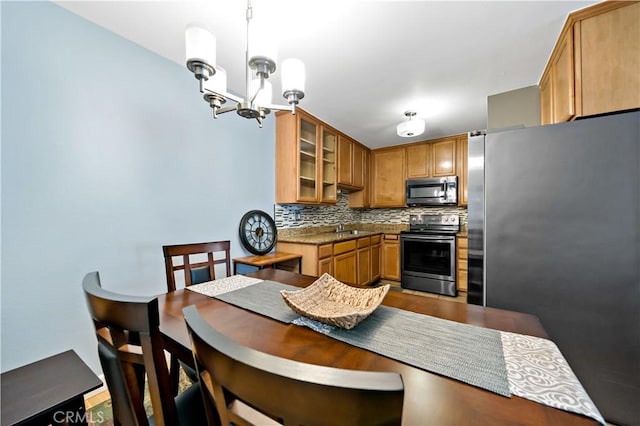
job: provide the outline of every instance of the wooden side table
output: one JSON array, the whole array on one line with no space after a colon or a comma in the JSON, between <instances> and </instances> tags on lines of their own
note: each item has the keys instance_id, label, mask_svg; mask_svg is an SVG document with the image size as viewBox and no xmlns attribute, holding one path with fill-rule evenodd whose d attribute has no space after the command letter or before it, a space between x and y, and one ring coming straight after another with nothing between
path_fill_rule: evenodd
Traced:
<instances>
[{"instance_id":1,"label":"wooden side table","mask_svg":"<svg viewBox=\"0 0 640 426\"><path fill-rule=\"evenodd\" d=\"M298 273L301 273L301 261L302 255L282 252L275 252L264 255L258 256L250 256L238 258L234 258L233 261L234 275L237 274L237 265L241 264L253 266L259 269L270 268L276 268L279 264L292 261L297 260Z\"/></svg>"},{"instance_id":2,"label":"wooden side table","mask_svg":"<svg viewBox=\"0 0 640 426\"><path fill-rule=\"evenodd\" d=\"M85 410L84 395L89 392L102 386L102 382L78 356L72 349L64 352L6 372L0 375L2 397L1 402L1 425L25 425L74 424L87 425L87 415Z\"/></svg>"}]
</instances>

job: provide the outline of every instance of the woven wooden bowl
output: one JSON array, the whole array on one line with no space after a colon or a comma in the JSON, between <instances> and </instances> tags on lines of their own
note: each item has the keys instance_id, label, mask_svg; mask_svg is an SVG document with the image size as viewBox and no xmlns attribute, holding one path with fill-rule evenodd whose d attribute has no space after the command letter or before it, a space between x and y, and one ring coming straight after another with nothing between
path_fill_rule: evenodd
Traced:
<instances>
[{"instance_id":1,"label":"woven wooden bowl","mask_svg":"<svg viewBox=\"0 0 640 426\"><path fill-rule=\"evenodd\" d=\"M282 298L292 310L301 315L323 323L347 329L351 329L363 320L377 308L388 292L390 285L386 285L373 288L357 288L346 285L325 272L319 279L306 288L296 291L281 290Z\"/></svg>"}]
</instances>

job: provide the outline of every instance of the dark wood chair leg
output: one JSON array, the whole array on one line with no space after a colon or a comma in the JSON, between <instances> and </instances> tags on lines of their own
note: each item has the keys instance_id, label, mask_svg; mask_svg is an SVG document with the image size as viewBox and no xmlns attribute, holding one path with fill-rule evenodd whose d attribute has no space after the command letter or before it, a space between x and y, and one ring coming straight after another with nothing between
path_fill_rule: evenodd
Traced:
<instances>
[{"instance_id":1,"label":"dark wood chair leg","mask_svg":"<svg viewBox=\"0 0 640 426\"><path fill-rule=\"evenodd\" d=\"M179 379L180 373L179 375L180 366L177 357L171 354L170 361L170 376L171 390L174 396L178 395L179 385Z\"/></svg>"}]
</instances>

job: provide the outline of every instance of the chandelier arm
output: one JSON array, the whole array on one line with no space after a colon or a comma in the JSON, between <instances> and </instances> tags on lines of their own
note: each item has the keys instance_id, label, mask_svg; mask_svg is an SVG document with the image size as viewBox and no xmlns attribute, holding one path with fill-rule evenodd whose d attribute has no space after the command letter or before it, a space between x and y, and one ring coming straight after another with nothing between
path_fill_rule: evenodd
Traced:
<instances>
[{"instance_id":1,"label":"chandelier arm","mask_svg":"<svg viewBox=\"0 0 640 426\"><path fill-rule=\"evenodd\" d=\"M222 107L217 110L217 115L223 114L228 112L235 111L237 110L237 106L235 105L232 106Z\"/></svg>"},{"instance_id":2,"label":"chandelier arm","mask_svg":"<svg viewBox=\"0 0 640 426\"><path fill-rule=\"evenodd\" d=\"M237 103L243 102L243 98L240 97L232 94L228 92L218 93L220 92L215 92L205 88L205 93L220 95L221 96L228 100L230 100Z\"/></svg>"},{"instance_id":3,"label":"chandelier arm","mask_svg":"<svg viewBox=\"0 0 640 426\"><path fill-rule=\"evenodd\" d=\"M265 108L271 110L288 111L292 111L293 109L291 105L282 105L272 104L268 104L266 105L261 105L262 108Z\"/></svg>"},{"instance_id":4,"label":"chandelier arm","mask_svg":"<svg viewBox=\"0 0 640 426\"><path fill-rule=\"evenodd\" d=\"M256 91L251 98L249 102L250 104L254 104L255 100L260 92L263 90L264 90L264 78L262 74L260 74L260 86Z\"/></svg>"}]
</instances>

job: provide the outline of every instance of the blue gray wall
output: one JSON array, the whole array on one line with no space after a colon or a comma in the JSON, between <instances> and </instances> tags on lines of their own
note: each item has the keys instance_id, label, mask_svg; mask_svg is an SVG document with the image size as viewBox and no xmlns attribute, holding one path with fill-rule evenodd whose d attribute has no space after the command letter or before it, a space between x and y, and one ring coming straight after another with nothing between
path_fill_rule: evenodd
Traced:
<instances>
[{"instance_id":1,"label":"blue gray wall","mask_svg":"<svg viewBox=\"0 0 640 426\"><path fill-rule=\"evenodd\" d=\"M196 89L196 81L186 69L49 2L0 2L2 10L2 165L1 366L2 371L72 348L94 369L99 372L93 332L81 290L81 280L86 272L100 270L104 287L132 294L150 295L163 292L166 286L161 248L162 244L231 239L233 256L244 255L237 237L237 226L244 211L257 208L273 214L274 192L274 123L271 117L261 130L254 122L229 114L214 121Z\"/></svg>"}]
</instances>

